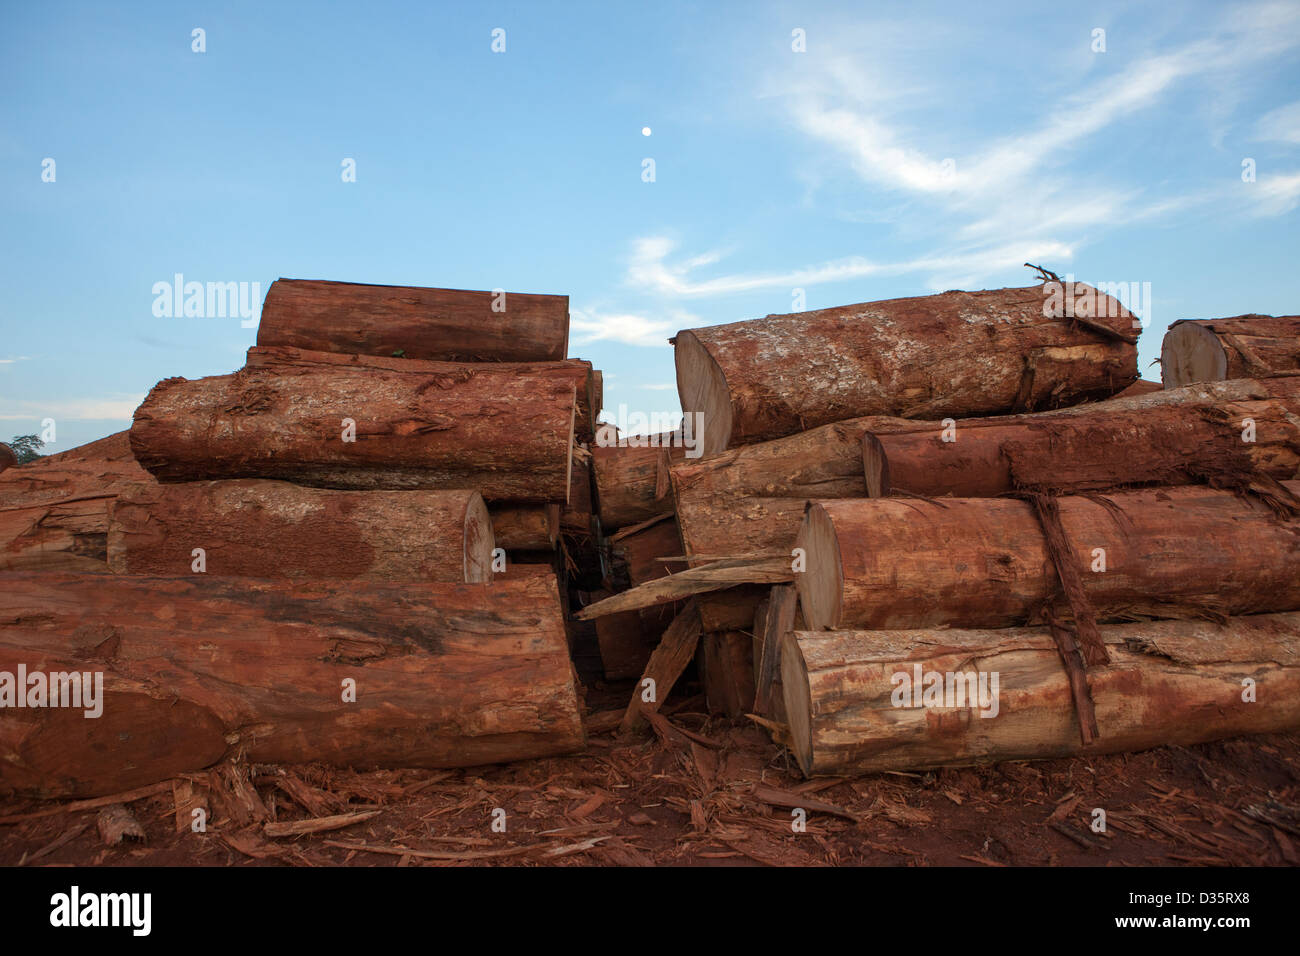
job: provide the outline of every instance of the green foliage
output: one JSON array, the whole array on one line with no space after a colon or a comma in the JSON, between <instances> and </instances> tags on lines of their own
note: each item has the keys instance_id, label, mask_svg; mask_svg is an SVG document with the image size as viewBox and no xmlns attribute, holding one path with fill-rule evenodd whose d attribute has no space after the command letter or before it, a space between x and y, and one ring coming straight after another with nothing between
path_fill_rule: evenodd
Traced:
<instances>
[{"instance_id":1,"label":"green foliage","mask_svg":"<svg viewBox=\"0 0 1300 956\"><path fill-rule=\"evenodd\" d=\"M19 465L24 464L42 456L40 450L45 444L37 434L29 435L15 436L8 443L14 452Z\"/></svg>"}]
</instances>

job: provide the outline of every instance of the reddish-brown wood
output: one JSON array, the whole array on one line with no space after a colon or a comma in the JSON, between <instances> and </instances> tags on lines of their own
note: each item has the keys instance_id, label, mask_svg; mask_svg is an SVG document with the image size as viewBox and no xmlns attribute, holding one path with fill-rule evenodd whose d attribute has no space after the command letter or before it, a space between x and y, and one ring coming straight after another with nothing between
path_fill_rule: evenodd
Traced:
<instances>
[{"instance_id":1,"label":"reddish-brown wood","mask_svg":"<svg viewBox=\"0 0 1300 956\"><path fill-rule=\"evenodd\" d=\"M1290 480L1300 474L1300 403L1273 399L1253 402L1153 407L1112 412L1099 405L1093 415L1003 424L987 419L947 429L938 424L927 430L893 434L868 432L862 437L866 494L874 498L897 491L928 496L989 497L1027 489L1069 494L1139 485L1180 485L1205 481L1223 487L1246 486L1254 475Z\"/></svg>"},{"instance_id":2,"label":"reddish-brown wood","mask_svg":"<svg viewBox=\"0 0 1300 956\"><path fill-rule=\"evenodd\" d=\"M1139 379L1115 395L1115 398L1126 398L1148 394L1162 390L1164 386L1160 383L1142 379Z\"/></svg>"},{"instance_id":3,"label":"reddish-brown wood","mask_svg":"<svg viewBox=\"0 0 1300 956\"><path fill-rule=\"evenodd\" d=\"M18 464L17 455L7 443L0 442L0 473Z\"/></svg>"},{"instance_id":4,"label":"reddish-brown wood","mask_svg":"<svg viewBox=\"0 0 1300 956\"><path fill-rule=\"evenodd\" d=\"M118 574L181 575L192 573L195 549L202 549L205 573L221 576L247 576L264 578L463 582L490 582L493 529L481 496L476 491L343 491L311 488L278 481L248 479L149 486L121 493L111 507L107 551L109 568Z\"/></svg>"},{"instance_id":5,"label":"reddish-brown wood","mask_svg":"<svg viewBox=\"0 0 1300 956\"><path fill-rule=\"evenodd\" d=\"M1162 378L1166 388L1197 382L1300 374L1300 316L1272 316L1252 314L1220 319L1177 321L1170 326L1162 342L1161 359Z\"/></svg>"},{"instance_id":6,"label":"reddish-brown wood","mask_svg":"<svg viewBox=\"0 0 1300 956\"><path fill-rule=\"evenodd\" d=\"M48 569L106 571L106 541L108 530L108 509L115 495L128 489L155 485L155 480L136 461L129 447L128 433L124 431L64 452L43 457L0 474L0 570Z\"/></svg>"},{"instance_id":7,"label":"reddish-brown wood","mask_svg":"<svg viewBox=\"0 0 1300 956\"><path fill-rule=\"evenodd\" d=\"M1137 379L1135 318L1116 300L1081 284L1040 286L973 292L948 292L933 296L868 303L683 331L675 337L678 388L684 413L703 413L703 450L706 457L734 445L748 444L863 415L892 415L909 418L965 417L1035 410L1112 396ZM1066 317L1067 307L1095 298L1085 321Z\"/></svg>"},{"instance_id":8,"label":"reddish-brown wood","mask_svg":"<svg viewBox=\"0 0 1300 956\"><path fill-rule=\"evenodd\" d=\"M489 507L496 546L510 550L544 551L555 547L559 531L560 509L558 504L519 505L495 504Z\"/></svg>"},{"instance_id":9,"label":"reddish-brown wood","mask_svg":"<svg viewBox=\"0 0 1300 956\"><path fill-rule=\"evenodd\" d=\"M671 464L685 459L686 449L679 444L668 447L665 443L670 435L653 436L656 444L652 447L635 447L628 445L603 445L598 441L592 448L593 470L602 527L607 531L639 523L660 514L673 511L671 487L664 484Z\"/></svg>"},{"instance_id":10,"label":"reddish-brown wood","mask_svg":"<svg viewBox=\"0 0 1300 956\"><path fill-rule=\"evenodd\" d=\"M492 361L525 362L564 359L567 354L569 320L567 296L380 285L282 278L271 285L262 308L257 338L258 346L287 346L314 350L452 361Z\"/></svg>"},{"instance_id":11,"label":"reddish-brown wood","mask_svg":"<svg viewBox=\"0 0 1300 956\"><path fill-rule=\"evenodd\" d=\"M755 685L752 656L752 637L747 632L730 631L705 634L700 646L700 661L707 706L711 712L724 714L734 719L754 710Z\"/></svg>"},{"instance_id":12,"label":"reddish-brown wood","mask_svg":"<svg viewBox=\"0 0 1300 956\"><path fill-rule=\"evenodd\" d=\"M425 377L370 368L291 366L246 369L233 374L190 381L176 377L159 382L136 412L130 445L140 463L162 481L255 477L281 478L315 486L362 489L476 489L489 500L548 502L567 500L573 439L574 393L569 374L544 371L522 374L490 364L462 365L455 374ZM355 423L355 440L349 441L349 422Z\"/></svg>"},{"instance_id":13,"label":"reddish-brown wood","mask_svg":"<svg viewBox=\"0 0 1300 956\"><path fill-rule=\"evenodd\" d=\"M256 763L324 763L355 767L460 767L572 752L585 745L558 592L552 579L536 578L488 585L292 582L202 577L166 578L38 572L5 574L0 589L0 673L101 672L103 676L102 714L89 720L82 708L0 708L0 788L43 797L103 795L198 770L236 754ZM355 702L345 702L346 681L355 682Z\"/></svg>"},{"instance_id":14,"label":"reddish-brown wood","mask_svg":"<svg viewBox=\"0 0 1300 956\"><path fill-rule=\"evenodd\" d=\"M423 360L348 353L322 352L283 346L255 346L248 349L245 368L270 368L293 366L310 368L323 366L353 369L372 369L438 378L463 374L465 363ZM496 373L529 376L542 373L553 379L569 378L574 386L577 404L575 415L575 437L580 441L590 441L594 436L599 406L595 373L590 362L578 359L540 362L494 363Z\"/></svg>"},{"instance_id":15,"label":"reddish-brown wood","mask_svg":"<svg viewBox=\"0 0 1300 956\"><path fill-rule=\"evenodd\" d=\"M669 516L632 533L611 538L610 550L616 573L625 572L629 584L634 587L686 568L685 562L661 560L667 558L681 558L682 546L676 520Z\"/></svg>"},{"instance_id":16,"label":"reddish-brown wood","mask_svg":"<svg viewBox=\"0 0 1300 956\"><path fill-rule=\"evenodd\" d=\"M1029 623L1058 594L1058 581L1037 516L1029 503L1011 499L893 499L823 501L811 504L795 545L807 553L807 572L795 576L801 607L810 628L918 628L942 626L998 627ZM1081 571L1085 592L1100 617L1139 614L1162 617L1300 610L1300 519L1284 519L1259 500L1201 486L1188 486L1058 498L1061 523L1070 546L1087 565ZM1290 493L1300 492L1300 482L1287 482Z\"/></svg>"}]
</instances>

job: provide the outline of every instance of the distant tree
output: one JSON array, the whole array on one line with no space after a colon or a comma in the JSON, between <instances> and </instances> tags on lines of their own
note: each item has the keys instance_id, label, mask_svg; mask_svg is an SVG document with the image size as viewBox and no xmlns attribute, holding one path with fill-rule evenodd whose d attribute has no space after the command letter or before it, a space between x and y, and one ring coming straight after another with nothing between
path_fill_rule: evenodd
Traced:
<instances>
[{"instance_id":1,"label":"distant tree","mask_svg":"<svg viewBox=\"0 0 1300 956\"><path fill-rule=\"evenodd\" d=\"M42 456L40 450L45 444L37 434L14 436L8 444L14 452L19 465L24 464Z\"/></svg>"}]
</instances>

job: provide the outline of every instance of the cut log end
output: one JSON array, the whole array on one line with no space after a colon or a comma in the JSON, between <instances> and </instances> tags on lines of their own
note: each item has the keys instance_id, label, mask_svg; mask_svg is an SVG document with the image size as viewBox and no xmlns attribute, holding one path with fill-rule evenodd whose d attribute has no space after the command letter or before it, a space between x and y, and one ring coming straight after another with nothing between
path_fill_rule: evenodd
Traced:
<instances>
[{"instance_id":1,"label":"cut log end","mask_svg":"<svg viewBox=\"0 0 1300 956\"><path fill-rule=\"evenodd\" d=\"M490 583L492 579L492 555L495 548L495 542L492 523L485 501L478 492L473 492L467 500L464 521L465 554L464 559L464 580L468 583Z\"/></svg>"},{"instance_id":2,"label":"cut log end","mask_svg":"<svg viewBox=\"0 0 1300 956\"><path fill-rule=\"evenodd\" d=\"M820 504L810 503L795 543L796 550L802 549L806 570L795 575L796 585L804 615L810 629L816 630L836 628L840 619L844 577L837 534L833 522Z\"/></svg>"},{"instance_id":3,"label":"cut log end","mask_svg":"<svg viewBox=\"0 0 1300 956\"><path fill-rule=\"evenodd\" d=\"M677 334L675 346L675 361L678 390L684 415L698 412L703 414L702 434L698 436L704 457L726 450L731 439L733 423L730 394L725 375L716 360L691 332L684 331Z\"/></svg>"},{"instance_id":4,"label":"cut log end","mask_svg":"<svg viewBox=\"0 0 1300 956\"><path fill-rule=\"evenodd\" d=\"M813 750L811 714L812 708L808 670L802 651L793 631L781 636L780 664L781 686L790 738L790 746L805 777L812 776Z\"/></svg>"},{"instance_id":5,"label":"cut log end","mask_svg":"<svg viewBox=\"0 0 1300 956\"><path fill-rule=\"evenodd\" d=\"M1182 322L1174 325L1167 333L1162 341L1161 358L1162 381L1166 389L1200 382L1224 380L1227 376L1227 353L1219 339L1209 328L1192 322Z\"/></svg>"},{"instance_id":6,"label":"cut log end","mask_svg":"<svg viewBox=\"0 0 1300 956\"><path fill-rule=\"evenodd\" d=\"M880 439L870 432L863 434L862 444L864 475L868 497L873 498L888 497L890 493L890 472L888 458Z\"/></svg>"}]
</instances>

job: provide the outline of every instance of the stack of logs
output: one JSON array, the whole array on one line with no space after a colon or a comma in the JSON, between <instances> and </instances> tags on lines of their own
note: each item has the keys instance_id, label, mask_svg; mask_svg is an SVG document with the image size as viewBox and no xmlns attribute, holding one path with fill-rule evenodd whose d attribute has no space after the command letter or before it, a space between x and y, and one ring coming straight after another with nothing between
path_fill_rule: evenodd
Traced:
<instances>
[{"instance_id":1,"label":"stack of logs","mask_svg":"<svg viewBox=\"0 0 1300 956\"><path fill-rule=\"evenodd\" d=\"M195 380L168 378L151 390L127 432L2 472L0 483L0 789L44 796L96 796L162 780L236 756L259 762L324 762L348 766L468 766L581 750L585 741L566 621L570 582L592 572L573 551L598 549L589 462L602 381L589 362L568 358L568 297L281 280L268 290L257 340L241 371ZM63 698L91 695L102 673L103 699L80 709Z\"/></svg>"},{"instance_id":2,"label":"stack of logs","mask_svg":"<svg viewBox=\"0 0 1300 956\"><path fill-rule=\"evenodd\" d=\"M701 443L698 458L679 448L595 449L602 522L618 528L633 586L580 611L634 651L622 673L641 661L642 678L623 724L656 708L695 656L713 709L754 719L791 750L806 775L916 769L1188 743L1300 725L1300 405L1300 316L1175 322L1163 343L1164 387L1137 379L1136 344L1141 325L1118 301L1082 284L1049 281L1040 286L877 302L680 332L674 340L684 425ZM674 608L652 653L626 636L650 611ZM620 486L617 514L604 489Z\"/></svg>"}]
</instances>

